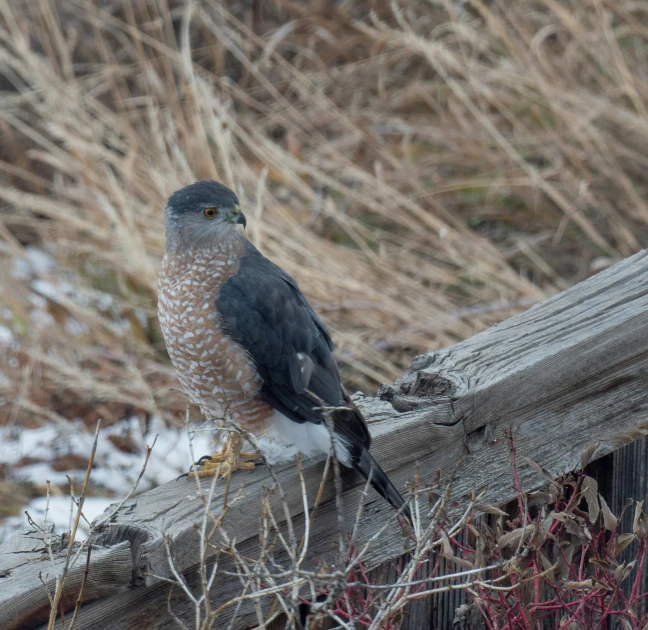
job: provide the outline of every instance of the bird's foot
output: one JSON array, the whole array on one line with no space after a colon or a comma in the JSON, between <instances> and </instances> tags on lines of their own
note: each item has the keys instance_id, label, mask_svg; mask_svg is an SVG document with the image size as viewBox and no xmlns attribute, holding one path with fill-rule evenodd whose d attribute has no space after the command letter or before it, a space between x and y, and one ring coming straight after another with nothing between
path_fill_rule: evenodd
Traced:
<instances>
[{"instance_id":1,"label":"bird's foot","mask_svg":"<svg viewBox=\"0 0 648 630\"><path fill-rule=\"evenodd\" d=\"M254 470L256 466L254 462L258 462L259 458L258 454L254 452L242 452L243 440L243 436L237 432L232 432L222 451L201 457L194 465L186 477L211 477L218 476L227 479L237 470L245 470L249 471Z\"/></svg>"},{"instance_id":2,"label":"bird's foot","mask_svg":"<svg viewBox=\"0 0 648 630\"><path fill-rule=\"evenodd\" d=\"M188 473L187 477L206 477L219 476L226 479L236 470L245 470L250 471L256 469L255 461L259 459L258 455L253 452L240 452L237 457L233 457L233 453L227 449L220 452L201 457L194 465L198 468Z\"/></svg>"}]
</instances>

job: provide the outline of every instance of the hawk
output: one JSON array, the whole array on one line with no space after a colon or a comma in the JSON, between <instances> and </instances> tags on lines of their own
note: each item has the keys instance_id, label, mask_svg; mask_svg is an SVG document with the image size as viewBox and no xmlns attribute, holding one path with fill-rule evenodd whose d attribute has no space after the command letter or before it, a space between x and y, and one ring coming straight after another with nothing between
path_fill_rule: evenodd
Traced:
<instances>
[{"instance_id":1,"label":"hawk","mask_svg":"<svg viewBox=\"0 0 648 630\"><path fill-rule=\"evenodd\" d=\"M235 227L247 225L236 194L216 181L199 181L172 194L165 209L166 250L159 276L158 315L168 352L186 394L209 417L222 417L226 413L244 429L256 437L269 436L282 445L292 445L306 456L319 452L329 453L332 439L324 417L327 412L332 422L335 455L339 462L360 472L386 500L411 520L411 514L398 490L370 454L371 437L364 418L342 387L330 334L295 282L287 273L267 259ZM203 465L199 475L215 473L213 460ZM230 469L255 467L249 462L230 464ZM251 459L251 455L240 453L240 444L235 452L236 459Z\"/></svg>"}]
</instances>

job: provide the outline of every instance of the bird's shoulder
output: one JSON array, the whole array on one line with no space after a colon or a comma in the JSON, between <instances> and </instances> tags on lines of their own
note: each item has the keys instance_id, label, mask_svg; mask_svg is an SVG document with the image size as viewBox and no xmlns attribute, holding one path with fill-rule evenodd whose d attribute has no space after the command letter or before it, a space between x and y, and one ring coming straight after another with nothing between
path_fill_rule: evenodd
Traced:
<instances>
[{"instance_id":1,"label":"bird's shoulder","mask_svg":"<svg viewBox=\"0 0 648 630\"><path fill-rule=\"evenodd\" d=\"M262 330L271 335L269 339L291 345L295 352L321 352L323 361L328 362L333 343L325 325L313 309L293 278L282 269L264 256L246 239L244 243L242 254L238 262L238 270L221 286L217 307L226 326L237 336L256 337L253 329Z\"/></svg>"}]
</instances>

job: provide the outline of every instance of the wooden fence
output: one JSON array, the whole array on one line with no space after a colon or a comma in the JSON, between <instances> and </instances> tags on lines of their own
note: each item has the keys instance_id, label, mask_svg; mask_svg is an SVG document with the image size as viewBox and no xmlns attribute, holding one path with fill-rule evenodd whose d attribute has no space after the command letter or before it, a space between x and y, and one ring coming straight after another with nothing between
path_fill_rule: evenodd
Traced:
<instances>
[{"instance_id":1,"label":"wooden fence","mask_svg":"<svg viewBox=\"0 0 648 630\"><path fill-rule=\"evenodd\" d=\"M371 424L375 456L399 488L404 488L417 466L423 479L430 479L439 468L444 480L454 471L451 499L461 506L472 491L487 488L482 502L501 506L513 498L507 432L513 431L519 457L530 457L557 477L577 467L581 453L596 442L595 460L601 458L595 474L613 509L620 507L627 497L646 498L646 442L642 439L648 432L648 252L642 252L509 320L454 346L415 358L407 374L374 397L354 397ZM194 480L185 479L159 487L129 500L90 537L93 547L83 599L75 624L75 629L178 628L178 618L193 628L194 607L177 586L169 600L170 582L180 575L189 589L200 585L201 540L198 532L205 510ZM49 604L43 582L53 585L56 573L39 537L31 534L0 548L0 629L46 627ZM224 519L223 526L244 556L253 557L259 548L260 505L268 487L275 483L264 466L253 472L234 474L233 487L245 483L244 493ZM363 561L368 568L378 567L403 554L404 537L391 508L372 491L357 525L358 546L375 537ZM338 518L333 483L327 485L311 529L307 563L333 561ZM458 594L416 604L404 620L403 628L450 628ZM295 465L287 465L276 470L297 535L303 534L304 510L300 479ZM219 571L210 591L212 609L224 604L241 592L233 560L219 556ZM363 481L354 473L342 471L342 517L347 528L353 525ZM241 628L257 626L257 610L252 602L244 601L238 606L225 607L215 628ZM66 579L64 603L68 627L84 575L86 555L82 554ZM319 459L304 462L303 473L309 503L318 491L324 463ZM520 467L520 476L526 490L539 486L543 479L530 467ZM269 497L275 518L286 520L278 492ZM204 561L213 561L219 553L215 545L204 552ZM212 505L221 505L223 489L216 487ZM63 550L55 550L55 562L61 563ZM278 552L274 561L279 565L287 559ZM205 479L201 487L207 493L212 480Z\"/></svg>"}]
</instances>

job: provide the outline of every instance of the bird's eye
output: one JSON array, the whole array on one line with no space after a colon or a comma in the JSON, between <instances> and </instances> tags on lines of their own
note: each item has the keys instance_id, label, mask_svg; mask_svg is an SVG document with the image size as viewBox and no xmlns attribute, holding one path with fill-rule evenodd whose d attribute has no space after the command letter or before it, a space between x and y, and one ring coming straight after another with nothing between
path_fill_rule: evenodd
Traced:
<instances>
[{"instance_id":1,"label":"bird's eye","mask_svg":"<svg viewBox=\"0 0 648 630\"><path fill-rule=\"evenodd\" d=\"M210 219L214 218L217 214L218 213L217 209L213 207L209 207L204 209L203 213L206 218Z\"/></svg>"}]
</instances>

